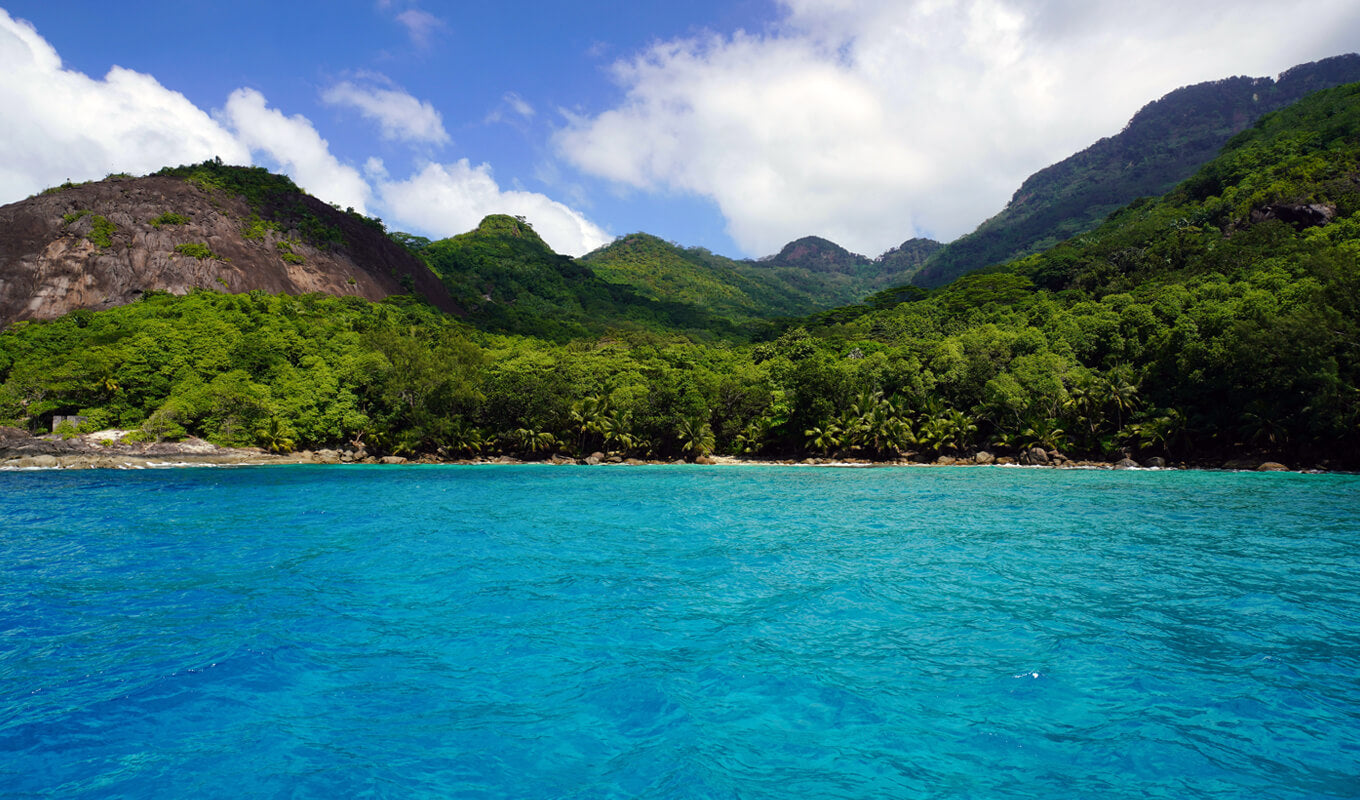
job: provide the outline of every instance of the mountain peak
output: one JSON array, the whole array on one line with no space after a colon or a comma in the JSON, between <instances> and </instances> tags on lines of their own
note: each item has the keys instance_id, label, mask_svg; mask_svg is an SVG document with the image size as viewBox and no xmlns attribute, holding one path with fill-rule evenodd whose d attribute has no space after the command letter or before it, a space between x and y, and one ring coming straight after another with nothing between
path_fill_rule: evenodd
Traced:
<instances>
[{"instance_id":1,"label":"mountain peak","mask_svg":"<svg viewBox=\"0 0 1360 800\"><path fill-rule=\"evenodd\" d=\"M480 234L498 235L524 239L550 249L546 242L539 236L525 217L502 214L492 214L483 218L474 232Z\"/></svg>"},{"instance_id":2,"label":"mountain peak","mask_svg":"<svg viewBox=\"0 0 1360 800\"><path fill-rule=\"evenodd\" d=\"M761 260L776 266L802 268L817 272L852 273L871 261L865 256L851 252L840 245L818 236L806 236L786 244L779 253Z\"/></svg>"}]
</instances>

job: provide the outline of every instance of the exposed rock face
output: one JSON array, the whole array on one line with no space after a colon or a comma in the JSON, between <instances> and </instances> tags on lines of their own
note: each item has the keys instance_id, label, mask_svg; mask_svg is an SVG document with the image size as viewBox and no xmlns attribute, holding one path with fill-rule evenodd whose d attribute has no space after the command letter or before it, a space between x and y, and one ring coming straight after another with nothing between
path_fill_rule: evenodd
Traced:
<instances>
[{"instance_id":1,"label":"exposed rock face","mask_svg":"<svg viewBox=\"0 0 1360 800\"><path fill-rule=\"evenodd\" d=\"M1047 451L1040 447L1032 447L1022 453L1019 460L1021 464L1030 465L1046 465L1050 463L1049 455Z\"/></svg>"},{"instance_id":2,"label":"exposed rock face","mask_svg":"<svg viewBox=\"0 0 1360 800\"><path fill-rule=\"evenodd\" d=\"M1278 203L1252 210L1250 217L1252 223L1257 223L1267 220L1277 219L1285 222L1300 230L1325 225L1332 221L1337 215L1337 207L1327 204L1296 204Z\"/></svg>"},{"instance_id":3,"label":"exposed rock face","mask_svg":"<svg viewBox=\"0 0 1360 800\"><path fill-rule=\"evenodd\" d=\"M1123 458L1116 462L1113 467L1115 469L1129 469L1138 468L1140 465L1132 459L1128 458Z\"/></svg>"},{"instance_id":4,"label":"exposed rock face","mask_svg":"<svg viewBox=\"0 0 1360 800\"><path fill-rule=\"evenodd\" d=\"M802 268L815 272L833 272L850 274L870 263L869 259L864 256L850 252L835 243L816 236L807 236L789 243L777 254L763 260L773 265Z\"/></svg>"},{"instance_id":5,"label":"exposed rock face","mask_svg":"<svg viewBox=\"0 0 1360 800\"><path fill-rule=\"evenodd\" d=\"M445 311L458 312L444 287L422 262L379 230L308 195L298 195L297 201L316 218L340 231L343 244L332 246L312 244L298 231L264 229L247 238L247 226L255 213L244 199L171 177L113 178L38 195L0 208L0 327L21 319L55 318L80 307L99 310L132 302L150 290L183 294L200 288L236 293L259 289L269 293L351 295L374 301L395 294L420 294ZM212 255L202 258L176 251L178 245L201 246ZM167 213L188 221L150 224ZM109 237L106 247L98 244L100 229Z\"/></svg>"},{"instance_id":6,"label":"exposed rock face","mask_svg":"<svg viewBox=\"0 0 1360 800\"><path fill-rule=\"evenodd\" d=\"M20 428L0 427L0 468L141 468L171 464L236 464L299 463L304 459L294 456L275 455L255 448L225 448L194 438L176 442L130 443L115 439L101 442L96 434L64 439L57 437L35 437Z\"/></svg>"}]
</instances>

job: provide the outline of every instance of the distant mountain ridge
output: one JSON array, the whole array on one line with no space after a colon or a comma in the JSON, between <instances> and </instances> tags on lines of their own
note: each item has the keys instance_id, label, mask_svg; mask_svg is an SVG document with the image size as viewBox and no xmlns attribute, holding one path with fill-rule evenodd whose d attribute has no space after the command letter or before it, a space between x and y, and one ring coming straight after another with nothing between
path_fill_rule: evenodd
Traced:
<instances>
[{"instance_id":1,"label":"distant mountain ridge","mask_svg":"<svg viewBox=\"0 0 1360 800\"><path fill-rule=\"evenodd\" d=\"M1287 106L1316 91L1360 80L1360 55L1348 54L1292 67L1276 79L1236 77L1179 88L1143 107L1119 134L1104 139L1026 179L1004 210L931 256L911 281L922 287L939 287L969 272L1042 250L1095 227L1110 213L1140 197L1163 195L1216 155L1229 139L1266 113Z\"/></svg>"},{"instance_id":2,"label":"distant mountain ridge","mask_svg":"<svg viewBox=\"0 0 1360 800\"><path fill-rule=\"evenodd\" d=\"M649 234L639 232L624 236L578 259L603 280L628 287L653 300L687 303L738 319L749 319L785 315L802 315L819 306L817 300L807 293L781 282L743 262L716 255L702 248L684 248Z\"/></svg>"},{"instance_id":3,"label":"distant mountain ridge","mask_svg":"<svg viewBox=\"0 0 1360 800\"><path fill-rule=\"evenodd\" d=\"M417 241L413 247L476 326L497 332L514 333L561 340L617 329L688 330L718 330L729 334L735 332L734 315L679 299L673 293L649 294L623 282L611 282L598 276L591 262L556 253L534 230L528 219L495 213L484 218L476 229L435 242Z\"/></svg>"},{"instance_id":4,"label":"distant mountain ridge","mask_svg":"<svg viewBox=\"0 0 1360 800\"><path fill-rule=\"evenodd\" d=\"M658 300L692 304L739 320L804 315L853 302L884 288L905 283L929 254L942 246L929 239L913 239L875 259L853 253L835 243L817 236L804 237L787 244L779 253L756 260L735 260L714 254L703 248L685 248L645 233L629 234L578 259L606 281L631 287L642 295Z\"/></svg>"}]
</instances>

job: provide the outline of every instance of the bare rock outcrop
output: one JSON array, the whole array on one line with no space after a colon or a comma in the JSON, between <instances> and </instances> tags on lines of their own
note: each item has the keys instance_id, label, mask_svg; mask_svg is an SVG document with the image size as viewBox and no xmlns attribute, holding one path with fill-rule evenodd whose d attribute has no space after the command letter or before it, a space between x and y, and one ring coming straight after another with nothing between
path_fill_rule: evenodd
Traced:
<instances>
[{"instance_id":1,"label":"bare rock outcrop","mask_svg":"<svg viewBox=\"0 0 1360 800\"><path fill-rule=\"evenodd\" d=\"M234 293L261 290L269 293L350 295L374 301L396 294L419 294L444 311L458 311L444 286L419 259L358 215L345 213L303 193L289 197L293 209L339 234L327 243L281 225L259 225L258 211L242 197L174 177L155 176L140 178L118 177L49 191L0 208L0 328L17 320L54 318L79 308L100 310L132 302L151 290L183 295L198 288Z\"/></svg>"}]
</instances>

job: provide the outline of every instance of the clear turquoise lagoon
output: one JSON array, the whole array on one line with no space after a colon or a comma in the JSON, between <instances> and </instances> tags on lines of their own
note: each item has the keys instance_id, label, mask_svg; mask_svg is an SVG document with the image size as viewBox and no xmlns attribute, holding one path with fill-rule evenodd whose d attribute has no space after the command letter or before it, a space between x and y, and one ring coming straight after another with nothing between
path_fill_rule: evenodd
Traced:
<instances>
[{"instance_id":1,"label":"clear turquoise lagoon","mask_svg":"<svg viewBox=\"0 0 1360 800\"><path fill-rule=\"evenodd\" d=\"M994 468L489 467L311 467L0 473L0 796L8 798L168 797L781 798L1360 798L1360 476L1247 473L1059 471Z\"/></svg>"}]
</instances>

